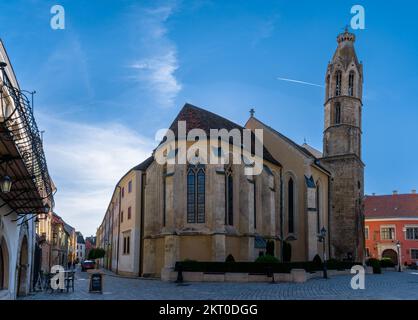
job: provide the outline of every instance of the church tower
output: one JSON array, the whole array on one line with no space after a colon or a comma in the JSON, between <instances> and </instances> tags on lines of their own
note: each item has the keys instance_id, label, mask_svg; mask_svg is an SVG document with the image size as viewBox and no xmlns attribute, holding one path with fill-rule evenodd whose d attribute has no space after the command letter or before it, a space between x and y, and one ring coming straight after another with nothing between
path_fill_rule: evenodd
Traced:
<instances>
[{"instance_id":1,"label":"church tower","mask_svg":"<svg viewBox=\"0 0 418 320\"><path fill-rule=\"evenodd\" d=\"M363 68L356 55L354 46L355 36L347 30L337 37L338 46L328 66L326 74L326 92L324 108L325 114L323 144L323 157L320 162L332 173L330 188L331 209L330 207L329 237L331 252L331 257L352 259L361 262L364 257L364 222L363 207L364 185L364 165L361 159L361 137Z\"/></svg>"}]
</instances>

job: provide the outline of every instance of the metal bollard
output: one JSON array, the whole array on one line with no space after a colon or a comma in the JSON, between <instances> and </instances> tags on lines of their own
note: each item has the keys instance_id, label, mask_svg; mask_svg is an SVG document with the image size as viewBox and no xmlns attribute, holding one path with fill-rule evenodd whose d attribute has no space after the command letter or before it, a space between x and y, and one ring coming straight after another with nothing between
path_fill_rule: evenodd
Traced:
<instances>
[{"instance_id":1,"label":"metal bollard","mask_svg":"<svg viewBox=\"0 0 418 320\"><path fill-rule=\"evenodd\" d=\"M177 275L177 280L174 282L179 283L183 283L183 279L182 268L183 270L181 263L179 263L177 267L178 274Z\"/></svg>"}]
</instances>

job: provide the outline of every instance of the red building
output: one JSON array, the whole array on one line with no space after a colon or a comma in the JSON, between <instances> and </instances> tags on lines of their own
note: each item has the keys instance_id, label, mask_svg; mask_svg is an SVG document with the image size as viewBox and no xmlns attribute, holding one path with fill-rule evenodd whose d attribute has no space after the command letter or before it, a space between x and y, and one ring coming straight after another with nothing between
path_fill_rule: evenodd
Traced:
<instances>
[{"instance_id":1,"label":"red building","mask_svg":"<svg viewBox=\"0 0 418 320\"><path fill-rule=\"evenodd\" d=\"M90 250L96 247L96 237L94 236L89 236L91 237L86 237L85 242L85 256L87 260L89 255Z\"/></svg>"},{"instance_id":2,"label":"red building","mask_svg":"<svg viewBox=\"0 0 418 320\"><path fill-rule=\"evenodd\" d=\"M413 190L411 194L399 194L395 191L392 195L374 196L366 196L365 201L365 222L366 254L370 257L380 259L384 257L390 258L393 262L397 263L398 259L398 252L400 252L400 260L402 265L409 264L416 264L418 261L418 194Z\"/></svg>"}]
</instances>

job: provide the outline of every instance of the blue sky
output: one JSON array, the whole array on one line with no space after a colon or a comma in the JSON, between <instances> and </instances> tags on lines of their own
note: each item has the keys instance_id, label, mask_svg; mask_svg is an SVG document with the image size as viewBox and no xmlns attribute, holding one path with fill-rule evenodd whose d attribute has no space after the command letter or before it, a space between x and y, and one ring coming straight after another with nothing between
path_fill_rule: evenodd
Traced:
<instances>
[{"instance_id":1,"label":"blue sky","mask_svg":"<svg viewBox=\"0 0 418 320\"><path fill-rule=\"evenodd\" d=\"M418 186L418 135L417 131L418 109L418 18L418 4L414 1L209 1L151 1L105 0L75 1L16 0L0 3L0 36L5 44L22 88L37 91L35 98L35 115L41 129L45 131L45 148L51 174L58 188L56 212L86 235L93 234L101 221L116 183L120 176L147 156L155 145L154 136L157 130L168 126L185 102L193 103L242 124L249 118L248 110L254 106L258 118L299 143L306 141L321 150L322 143L324 88L276 80L279 76L323 85L326 67L336 47L336 37L351 20L350 8L355 4L363 4L366 14L366 30L355 30L357 55L364 64L363 158L366 165L365 178L366 193L386 194L396 190L407 193ZM56 4L64 5L66 13L66 30L50 29L50 8Z\"/></svg>"}]
</instances>

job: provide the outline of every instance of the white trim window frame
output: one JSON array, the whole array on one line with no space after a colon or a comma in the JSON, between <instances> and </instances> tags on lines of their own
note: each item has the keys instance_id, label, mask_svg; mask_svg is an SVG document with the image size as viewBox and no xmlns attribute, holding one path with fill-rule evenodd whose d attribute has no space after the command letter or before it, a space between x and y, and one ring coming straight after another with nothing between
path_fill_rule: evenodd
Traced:
<instances>
[{"instance_id":1,"label":"white trim window frame","mask_svg":"<svg viewBox=\"0 0 418 320\"><path fill-rule=\"evenodd\" d=\"M411 248L410 250L410 254L411 260L418 260L418 248ZM413 252L414 251L416 252L415 257L415 259L412 254Z\"/></svg>"},{"instance_id":2,"label":"white trim window frame","mask_svg":"<svg viewBox=\"0 0 418 320\"><path fill-rule=\"evenodd\" d=\"M394 225L381 225L380 228L380 239L383 240L395 240L396 238L396 226ZM393 234L391 234L391 237L387 238L385 237L384 239L383 234L385 234L381 231L384 229L393 229ZM389 233L391 233L390 230ZM386 235L386 232L385 233Z\"/></svg>"},{"instance_id":3,"label":"white trim window frame","mask_svg":"<svg viewBox=\"0 0 418 320\"><path fill-rule=\"evenodd\" d=\"M418 225L405 225L405 232L404 236L405 240L413 241L417 241L418 239ZM408 237L408 229L412 229L412 238Z\"/></svg>"},{"instance_id":4,"label":"white trim window frame","mask_svg":"<svg viewBox=\"0 0 418 320\"><path fill-rule=\"evenodd\" d=\"M369 240L370 234L370 230L369 226L365 226L365 240Z\"/></svg>"}]
</instances>

